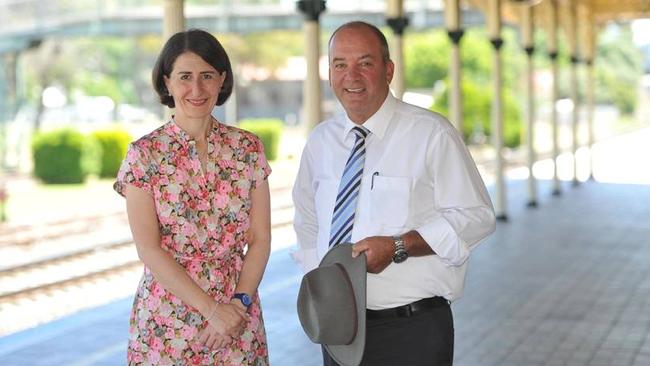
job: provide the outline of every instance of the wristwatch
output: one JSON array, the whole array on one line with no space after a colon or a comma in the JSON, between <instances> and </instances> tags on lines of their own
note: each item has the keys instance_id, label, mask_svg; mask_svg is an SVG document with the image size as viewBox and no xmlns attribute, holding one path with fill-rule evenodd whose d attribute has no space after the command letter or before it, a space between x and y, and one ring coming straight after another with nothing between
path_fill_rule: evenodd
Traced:
<instances>
[{"instance_id":1,"label":"wristwatch","mask_svg":"<svg viewBox=\"0 0 650 366\"><path fill-rule=\"evenodd\" d=\"M252 303L252 299L251 298L248 294L244 293L235 293L232 297L232 299L237 299L248 309L249 309Z\"/></svg>"},{"instance_id":2,"label":"wristwatch","mask_svg":"<svg viewBox=\"0 0 650 366\"><path fill-rule=\"evenodd\" d=\"M408 253L404 245L404 242L401 236L392 236L395 246L395 251L392 259L394 263L401 263L405 261L408 257Z\"/></svg>"}]
</instances>

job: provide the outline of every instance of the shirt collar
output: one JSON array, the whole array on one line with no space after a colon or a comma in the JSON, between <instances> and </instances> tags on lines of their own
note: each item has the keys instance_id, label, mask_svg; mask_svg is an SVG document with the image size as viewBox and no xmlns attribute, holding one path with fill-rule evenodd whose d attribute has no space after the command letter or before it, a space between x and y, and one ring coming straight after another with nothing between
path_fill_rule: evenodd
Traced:
<instances>
[{"instance_id":1,"label":"shirt collar","mask_svg":"<svg viewBox=\"0 0 650 366\"><path fill-rule=\"evenodd\" d=\"M371 134L382 140L397 106L397 100L389 90L389 92L385 100L379 109L368 119L361 125L371 132ZM353 127L358 126L345 114L345 127L343 133L343 139L346 139Z\"/></svg>"},{"instance_id":2,"label":"shirt collar","mask_svg":"<svg viewBox=\"0 0 650 366\"><path fill-rule=\"evenodd\" d=\"M168 134L172 136L180 142L185 146L191 141L193 140L175 121L174 116L172 115L165 128ZM216 130L219 128L219 123L212 119L212 126L206 140L210 141L215 135Z\"/></svg>"}]
</instances>

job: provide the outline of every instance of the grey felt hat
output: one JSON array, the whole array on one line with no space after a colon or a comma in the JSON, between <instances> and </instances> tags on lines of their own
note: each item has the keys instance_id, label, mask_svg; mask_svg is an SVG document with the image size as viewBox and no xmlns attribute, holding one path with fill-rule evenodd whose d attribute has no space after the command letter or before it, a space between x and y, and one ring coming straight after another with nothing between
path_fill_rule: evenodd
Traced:
<instances>
[{"instance_id":1,"label":"grey felt hat","mask_svg":"<svg viewBox=\"0 0 650 366\"><path fill-rule=\"evenodd\" d=\"M352 244L346 243L337 245L330 249L321 262L319 267L309 272L303 277L298 296L297 306L299 318L304 331L313 342L322 344L333 359L342 366L356 366L360 364L364 352L366 332L366 257L363 253L356 258L352 258Z\"/></svg>"}]
</instances>

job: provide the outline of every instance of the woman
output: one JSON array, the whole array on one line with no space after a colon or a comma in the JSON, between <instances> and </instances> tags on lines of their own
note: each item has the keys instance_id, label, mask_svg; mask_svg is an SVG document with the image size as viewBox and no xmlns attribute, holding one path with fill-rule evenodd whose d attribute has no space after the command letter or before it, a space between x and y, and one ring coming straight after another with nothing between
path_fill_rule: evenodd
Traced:
<instances>
[{"instance_id":1,"label":"woman","mask_svg":"<svg viewBox=\"0 0 650 366\"><path fill-rule=\"evenodd\" d=\"M267 365L268 361L265 333L257 290L270 253L270 200L267 177L271 173L259 139L251 133L222 124L211 116L212 107L222 105L232 92L233 78L229 58L218 40L203 30L190 30L173 35L161 51L153 71L153 83L162 104L175 109L175 113L167 123L131 144L114 186L116 191L126 197L129 222L139 256L145 265L131 314L128 353L128 365Z\"/></svg>"}]
</instances>

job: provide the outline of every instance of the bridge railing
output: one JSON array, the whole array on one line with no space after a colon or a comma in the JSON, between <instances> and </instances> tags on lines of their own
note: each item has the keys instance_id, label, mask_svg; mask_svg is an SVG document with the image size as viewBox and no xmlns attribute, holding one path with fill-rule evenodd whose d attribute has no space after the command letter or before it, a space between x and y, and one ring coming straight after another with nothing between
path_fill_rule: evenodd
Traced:
<instances>
[{"instance_id":1,"label":"bridge railing","mask_svg":"<svg viewBox=\"0 0 650 366\"><path fill-rule=\"evenodd\" d=\"M161 0L0 0L0 55L19 52L47 38L89 36L117 36L124 37L162 33L163 6ZM188 27L197 27L217 32L229 32L241 34L279 29L302 29L303 18L296 9L295 0L250 0L194 1L186 0L185 11ZM324 31L332 30L345 21L360 19L381 25L385 20L386 0L328 0L327 10L321 17L321 25ZM404 5L410 17L410 28L415 30L444 26L443 0L407 0ZM483 23L483 16L477 11L465 11L463 17L466 25Z\"/></svg>"},{"instance_id":2,"label":"bridge railing","mask_svg":"<svg viewBox=\"0 0 650 366\"><path fill-rule=\"evenodd\" d=\"M118 17L137 18L162 17L163 9L161 0L35 0L0 0L0 37L39 31L46 29L55 29L62 24ZM243 16L252 15L265 16L297 14L295 0L233 0L211 1L186 1L185 9L187 17L211 15L216 16L238 15ZM340 0L329 0L327 4L326 16L330 13L367 13L384 12L386 7L386 0L360 0L356 1ZM443 6L443 0L428 1L418 0L406 0L405 5L406 9L418 14L421 10L441 10Z\"/></svg>"}]
</instances>

